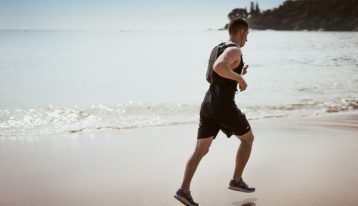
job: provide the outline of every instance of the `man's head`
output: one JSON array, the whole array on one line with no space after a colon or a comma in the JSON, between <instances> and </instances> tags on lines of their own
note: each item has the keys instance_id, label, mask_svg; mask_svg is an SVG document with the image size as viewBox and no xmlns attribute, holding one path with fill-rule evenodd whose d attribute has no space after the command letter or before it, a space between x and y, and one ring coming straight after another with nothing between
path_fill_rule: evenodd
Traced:
<instances>
[{"instance_id":1,"label":"man's head","mask_svg":"<svg viewBox=\"0 0 358 206\"><path fill-rule=\"evenodd\" d=\"M232 22L229 23L228 32L229 30L230 39L236 43L239 44L240 47L243 47L245 44L247 40L247 36L249 32L249 29L248 22L242 18L236 18L230 21Z\"/></svg>"}]
</instances>

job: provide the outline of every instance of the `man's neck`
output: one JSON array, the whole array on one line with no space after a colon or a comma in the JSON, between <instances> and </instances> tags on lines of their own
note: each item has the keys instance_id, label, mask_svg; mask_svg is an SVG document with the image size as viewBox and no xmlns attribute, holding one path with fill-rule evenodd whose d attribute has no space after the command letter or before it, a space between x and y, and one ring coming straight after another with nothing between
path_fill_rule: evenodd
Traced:
<instances>
[{"instance_id":1,"label":"man's neck","mask_svg":"<svg viewBox=\"0 0 358 206\"><path fill-rule=\"evenodd\" d=\"M231 38L227 41L230 42L231 42L239 46L240 48L240 43Z\"/></svg>"}]
</instances>

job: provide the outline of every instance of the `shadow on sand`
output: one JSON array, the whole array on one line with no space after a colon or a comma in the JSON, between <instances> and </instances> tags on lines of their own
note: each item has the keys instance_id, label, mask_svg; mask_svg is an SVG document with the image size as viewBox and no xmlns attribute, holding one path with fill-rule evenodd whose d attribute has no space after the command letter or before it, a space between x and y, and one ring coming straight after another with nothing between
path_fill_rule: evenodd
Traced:
<instances>
[{"instance_id":1,"label":"shadow on sand","mask_svg":"<svg viewBox=\"0 0 358 206\"><path fill-rule=\"evenodd\" d=\"M240 201L236 201L232 203L232 205L237 206L256 206L256 203L253 203L259 199L255 198L248 198Z\"/></svg>"}]
</instances>

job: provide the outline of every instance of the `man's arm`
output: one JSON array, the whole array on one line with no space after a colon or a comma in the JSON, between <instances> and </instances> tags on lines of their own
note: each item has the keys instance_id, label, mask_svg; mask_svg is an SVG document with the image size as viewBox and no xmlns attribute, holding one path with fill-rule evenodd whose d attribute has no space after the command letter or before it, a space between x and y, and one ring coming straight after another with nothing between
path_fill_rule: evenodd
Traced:
<instances>
[{"instance_id":1,"label":"man's arm","mask_svg":"<svg viewBox=\"0 0 358 206\"><path fill-rule=\"evenodd\" d=\"M219 57L215 62L213 66L213 70L219 75L225 78L237 81L238 82L240 86L240 90L242 91L246 89L247 85L245 81L241 75L233 71L235 67L235 63L242 61L241 60L241 53L240 49L236 48L229 48L225 50L224 50L223 54L219 56Z\"/></svg>"}]
</instances>

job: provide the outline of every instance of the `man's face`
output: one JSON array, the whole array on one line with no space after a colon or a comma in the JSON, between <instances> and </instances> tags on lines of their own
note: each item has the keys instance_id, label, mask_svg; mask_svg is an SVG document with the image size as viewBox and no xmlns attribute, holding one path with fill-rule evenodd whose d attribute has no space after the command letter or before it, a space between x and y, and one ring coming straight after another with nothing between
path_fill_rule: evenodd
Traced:
<instances>
[{"instance_id":1,"label":"man's face","mask_svg":"<svg viewBox=\"0 0 358 206\"><path fill-rule=\"evenodd\" d=\"M237 33L241 36L239 37L241 41L240 40L241 44L240 47L243 47L244 46L246 42L248 37L249 31L248 29L241 29L239 33Z\"/></svg>"}]
</instances>

